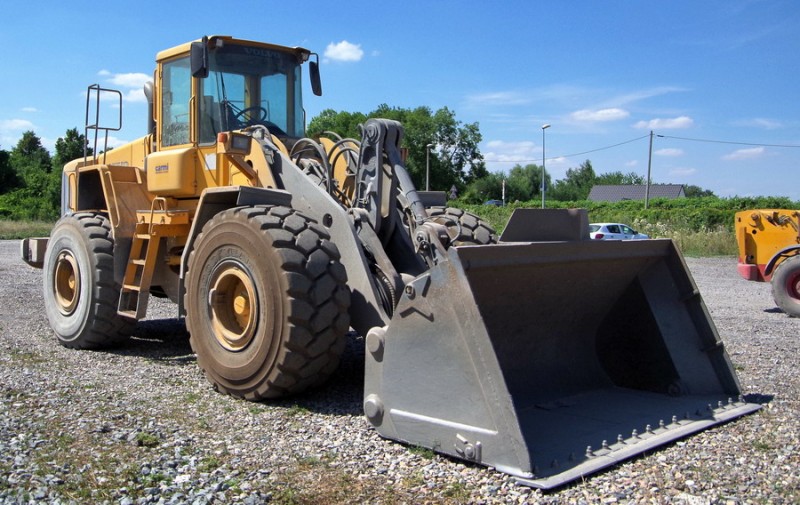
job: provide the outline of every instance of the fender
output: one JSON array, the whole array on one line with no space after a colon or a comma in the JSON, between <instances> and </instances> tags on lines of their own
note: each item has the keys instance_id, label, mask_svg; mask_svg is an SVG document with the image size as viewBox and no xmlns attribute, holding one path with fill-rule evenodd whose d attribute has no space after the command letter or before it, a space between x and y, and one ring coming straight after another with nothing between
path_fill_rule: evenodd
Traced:
<instances>
[{"instance_id":1,"label":"fender","mask_svg":"<svg viewBox=\"0 0 800 505\"><path fill-rule=\"evenodd\" d=\"M777 252L770 260L767 264L765 268L764 273L765 277L770 276L776 267L779 261L786 258L800 254L800 245L794 245L785 248Z\"/></svg>"}]
</instances>

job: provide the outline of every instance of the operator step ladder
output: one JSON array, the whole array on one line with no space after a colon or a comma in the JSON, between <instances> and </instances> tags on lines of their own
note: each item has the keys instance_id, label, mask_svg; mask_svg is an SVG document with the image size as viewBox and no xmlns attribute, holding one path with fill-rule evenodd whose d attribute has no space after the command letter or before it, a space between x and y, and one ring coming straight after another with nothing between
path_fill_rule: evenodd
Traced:
<instances>
[{"instance_id":1,"label":"operator step ladder","mask_svg":"<svg viewBox=\"0 0 800 505\"><path fill-rule=\"evenodd\" d=\"M137 222L132 242L130 255L123 279L118 308L118 314L130 318L139 319L145 316L149 298L150 288L162 238L188 235L190 225L188 210L176 210L156 209L157 205L166 205L158 197L153 203L153 207L148 211L137 211Z\"/></svg>"}]
</instances>

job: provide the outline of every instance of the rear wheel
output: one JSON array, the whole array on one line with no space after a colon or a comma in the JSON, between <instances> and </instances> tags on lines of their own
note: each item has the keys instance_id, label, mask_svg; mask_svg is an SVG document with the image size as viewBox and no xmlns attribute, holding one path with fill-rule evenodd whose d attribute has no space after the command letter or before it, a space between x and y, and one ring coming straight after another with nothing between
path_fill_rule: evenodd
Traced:
<instances>
[{"instance_id":1,"label":"rear wheel","mask_svg":"<svg viewBox=\"0 0 800 505\"><path fill-rule=\"evenodd\" d=\"M776 303L785 313L791 317L800 317L800 254L787 259L780 263L773 275L771 282L773 297Z\"/></svg>"},{"instance_id":2,"label":"rear wheel","mask_svg":"<svg viewBox=\"0 0 800 505\"><path fill-rule=\"evenodd\" d=\"M280 206L257 206L231 209L218 214L204 226L189 259L184 303L191 345L208 379L222 392L250 400L279 397L299 392L323 382L338 366L349 324L348 310L350 301L345 271L339 260L339 253L325 229L292 209Z\"/></svg>"},{"instance_id":3,"label":"rear wheel","mask_svg":"<svg viewBox=\"0 0 800 505\"><path fill-rule=\"evenodd\" d=\"M118 343L130 336L136 321L117 315L117 306L120 286L114 281L113 240L110 224L105 216L93 213L80 213L63 217L54 227L49 240L44 262L44 298L47 317L60 343L66 347L82 349L100 348Z\"/></svg>"},{"instance_id":4,"label":"rear wheel","mask_svg":"<svg viewBox=\"0 0 800 505\"><path fill-rule=\"evenodd\" d=\"M456 246L465 245L484 245L497 243L498 239L497 235L493 228L478 216L458 208L436 206L427 209L428 215L436 222L445 226L451 231L450 236L455 238L452 243Z\"/></svg>"}]
</instances>

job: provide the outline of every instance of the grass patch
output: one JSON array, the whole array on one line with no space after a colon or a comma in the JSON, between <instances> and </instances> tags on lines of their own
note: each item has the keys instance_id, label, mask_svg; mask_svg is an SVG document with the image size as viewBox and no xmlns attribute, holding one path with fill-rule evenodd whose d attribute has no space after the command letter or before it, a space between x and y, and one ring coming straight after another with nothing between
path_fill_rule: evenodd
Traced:
<instances>
[{"instance_id":1,"label":"grass patch","mask_svg":"<svg viewBox=\"0 0 800 505\"><path fill-rule=\"evenodd\" d=\"M423 447L417 446L410 446L408 451L414 454L422 457L425 459L433 459L436 453L431 449Z\"/></svg>"},{"instance_id":2,"label":"grass patch","mask_svg":"<svg viewBox=\"0 0 800 505\"><path fill-rule=\"evenodd\" d=\"M54 223L47 221L20 221L0 220L0 239L5 240L20 239L24 238L49 236L50 232L53 227Z\"/></svg>"},{"instance_id":3,"label":"grass patch","mask_svg":"<svg viewBox=\"0 0 800 505\"><path fill-rule=\"evenodd\" d=\"M158 446L160 442L159 438L155 435L145 432L141 432L136 435L136 442L138 446L143 447L153 448Z\"/></svg>"},{"instance_id":4,"label":"grass patch","mask_svg":"<svg viewBox=\"0 0 800 505\"><path fill-rule=\"evenodd\" d=\"M290 416L298 416L307 414L310 412L308 408L295 404L288 408L285 412Z\"/></svg>"}]
</instances>

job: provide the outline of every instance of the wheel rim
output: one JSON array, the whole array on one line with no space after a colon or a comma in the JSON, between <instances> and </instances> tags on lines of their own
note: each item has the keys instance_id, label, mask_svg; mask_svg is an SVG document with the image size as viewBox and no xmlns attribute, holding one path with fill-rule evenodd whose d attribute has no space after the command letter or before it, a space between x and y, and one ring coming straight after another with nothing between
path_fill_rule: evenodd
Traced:
<instances>
[{"instance_id":1,"label":"wheel rim","mask_svg":"<svg viewBox=\"0 0 800 505\"><path fill-rule=\"evenodd\" d=\"M79 267L76 258L68 251L62 251L58 256L55 267L54 278L54 291L56 303L59 311L65 315L69 315L73 313L78 303L81 287L79 271Z\"/></svg>"},{"instance_id":2,"label":"wheel rim","mask_svg":"<svg viewBox=\"0 0 800 505\"><path fill-rule=\"evenodd\" d=\"M216 270L212 278L212 288L209 293L209 302L212 328L218 342L225 348L232 351L239 351L246 348L253 339L256 331L256 318L258 311L258 302L253 281L250 275L237 264L222 264Z\"/></svg>"},{"instance_id":3,"label":"wheel rim","mask_svg":"<svg viewBox=\"0 0 800 505\"><path fill-rule=\"evenodd\" d=\"M787 292L790 297L796 300L800 300L800 271L788 277L786 285Z\"/></svg>"}]
</instances>

